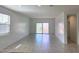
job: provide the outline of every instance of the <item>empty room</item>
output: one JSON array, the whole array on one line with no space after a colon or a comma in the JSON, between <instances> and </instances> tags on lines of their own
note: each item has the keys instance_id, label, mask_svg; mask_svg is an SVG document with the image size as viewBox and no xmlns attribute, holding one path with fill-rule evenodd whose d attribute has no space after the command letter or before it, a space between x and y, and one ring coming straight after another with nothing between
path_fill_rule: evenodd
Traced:
<instances>
[{"instance_id":1,"label":"empty room","mask_svg":"<svg viewBox=\"0 0 79 59\"><path fill-rule=\"evenodd\" d=\"M3 53L79 53L79 6L77 5L0 5L0 52Z\"/></svg>"}]
</instances>

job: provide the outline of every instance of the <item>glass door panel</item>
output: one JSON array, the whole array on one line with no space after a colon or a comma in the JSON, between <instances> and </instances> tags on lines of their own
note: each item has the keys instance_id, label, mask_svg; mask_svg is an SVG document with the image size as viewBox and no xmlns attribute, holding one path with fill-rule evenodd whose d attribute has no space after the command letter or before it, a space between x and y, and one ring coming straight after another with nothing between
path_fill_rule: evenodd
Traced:
<instances>
[{"instance_id":1,"label":"glass door panel","mask_svg":"<svg viewBox=\"0 0 79 59\"><path fill-rule=\"evenodd\" d=\"M43 23L43 33L49 33L49 24L47 23Z\"/></svg>"},{"instance_id":2,"label":"glass door panel","mask_svg":"<svg viewBox=\"0 0 79 59\"><path fill-rule=\"evenodd\" d=\"M36 33L49 33L49 23L36 23Z\"/></svg>"},{"instance_id":3,"label":"glass door panel","mask_svg":"<svg viewBox=\"0 0 79 59\"><path fill-rule=\"evenodd\" d=\"M42 23L36 23L36 33L42 33Z\"/></svg>"}]
</instances>

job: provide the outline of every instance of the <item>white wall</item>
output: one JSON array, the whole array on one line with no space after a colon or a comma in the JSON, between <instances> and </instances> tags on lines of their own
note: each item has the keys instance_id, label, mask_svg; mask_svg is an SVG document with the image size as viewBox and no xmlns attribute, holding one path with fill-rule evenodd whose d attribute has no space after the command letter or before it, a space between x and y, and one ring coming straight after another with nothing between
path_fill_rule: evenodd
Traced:
<instances>
[{"instance_id":1,"label":"white wall","mask_svg":"<svg viewBox=\"0 0 79 59\"><path fill-rule=\"evenodd\" d=\"M22 14L15 12L3 7L0 7L0 13L1 13L5 14L10 15L11 24L10 25L10 31L7 35L1 36L0 37L0 50L7 47L8 45L13 44L13 43L18 41L19 40L20 40L24 37L28 35L29 35L29 17L26 16Z\"/></svg>"},{"instance_id":2,"label":"white wall","mask_svg":"<svg viewBox=\"0 0 79 59\"><path fill-rule=\"evenodd\" d=\"M63 43L65 44L66 42L65 38L66 40L65 35L65 21L66 23L65 18L64 12L62 13L56 17L55 22L55 34L58 39Z\"/></svg>"},{"instance_id":3,"label":"white wall","mask_svg":"<svg viewBox=\"0 0 79 59\"><path fill-rule=\"evenodd\" d=\"M30 29L31 33L36 33L36 23L49 23L49 32L50 34L54 34L55 30L55 19L45 18L32 18L31 21L32 19L31 24L31 31Z\"/></svg>"}]
</instances>

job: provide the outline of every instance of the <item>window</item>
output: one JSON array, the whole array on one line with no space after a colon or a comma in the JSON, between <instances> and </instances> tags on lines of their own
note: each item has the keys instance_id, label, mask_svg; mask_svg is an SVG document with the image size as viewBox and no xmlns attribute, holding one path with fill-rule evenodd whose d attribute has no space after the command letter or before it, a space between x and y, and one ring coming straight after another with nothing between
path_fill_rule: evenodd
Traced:
<instances>
[{"instance_id":1,"label":"window","mask_svg":"<svg viewBox=\"0 0 79 59\"><path fill-rule=\"evenodd\" d=\"M0 15L0 34L4 34L10 32L10 16L9 15L1 14Z\"/></svg>"}]
</instances>

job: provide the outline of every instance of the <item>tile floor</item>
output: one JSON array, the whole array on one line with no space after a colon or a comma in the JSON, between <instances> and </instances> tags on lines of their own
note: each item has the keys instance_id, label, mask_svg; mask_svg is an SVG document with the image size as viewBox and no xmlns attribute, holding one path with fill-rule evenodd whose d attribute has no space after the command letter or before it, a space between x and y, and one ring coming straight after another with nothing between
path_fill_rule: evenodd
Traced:
<instances>
[{"instance_id":1,"label":"tile floor","mask_svg":"<svg viewBox=\"0 0 79 59\"><path fill-rule=\"evenodd\" d=\"M63 52L68 53L66 52L70 53L79 52L79 46L75 45L77 44L71 43L67 45L62 44L55 36L47 34L34 34L36 35L31 35L27 37L26 37L19 41L14 44L13 44L6 48L1 52L3 52L8 53L6 52L11 53L17 53L15 52L20 53L65 53Z\"/></svg>"}]
</instances>

